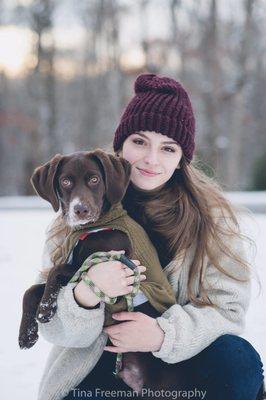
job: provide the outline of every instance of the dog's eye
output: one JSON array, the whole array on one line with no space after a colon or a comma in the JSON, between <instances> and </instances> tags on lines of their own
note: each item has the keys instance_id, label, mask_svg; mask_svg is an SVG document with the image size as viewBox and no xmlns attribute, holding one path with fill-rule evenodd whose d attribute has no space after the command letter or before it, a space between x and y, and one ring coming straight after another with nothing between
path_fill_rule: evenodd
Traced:
<instances>
[{"instance_id":1,"label":"dog's eye","mask_svg":"<svg viewBox=\"0 0 266 400\"><path fill-rule=\"evenodd\" d=\"M70 187L72 185L72 181L71 180L67 178L63 178L61 181L62 186L66 187Z\"/></svg>"},{"instance_id":2,"label":"dog's eye","mask_svg":"<svg viewBox=\"0 0 266 400\"><path fill-rule=\"evenodd\" d=\"M95 184L98 183L99 179L98 177L94 176L90 178L88 182L91 184Z\"/></svg>"}]
</instances>

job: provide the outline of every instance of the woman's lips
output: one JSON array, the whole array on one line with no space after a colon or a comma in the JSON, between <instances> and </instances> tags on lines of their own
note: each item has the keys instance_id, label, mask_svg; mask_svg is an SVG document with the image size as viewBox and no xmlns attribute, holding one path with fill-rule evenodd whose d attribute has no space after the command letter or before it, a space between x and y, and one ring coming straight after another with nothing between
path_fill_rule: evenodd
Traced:
<instances>
[{"instance_id":1,"label":"woman's lips","mask_svg":"<svg viewBox=\"0 0 266 400\"><path fill-rule=\"evenodd\" d=\"M159 175L161 173L156 173L151 171L139 168L137 168L141 174L145 176L152 177Z\"/></svg>"}]
</instances>

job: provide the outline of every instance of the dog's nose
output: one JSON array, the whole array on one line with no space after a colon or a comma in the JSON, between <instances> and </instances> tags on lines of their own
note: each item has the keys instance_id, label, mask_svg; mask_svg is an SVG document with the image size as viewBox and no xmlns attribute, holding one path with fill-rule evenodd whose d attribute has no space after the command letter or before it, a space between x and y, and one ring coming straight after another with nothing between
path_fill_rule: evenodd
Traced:
<instances>
[{"instance_id":1,"label":"dog's nose","mask_svg":"<svg viewBox=\"0 0 266 400\"><path fill-rule=\"evenodd\" d=\"M88 207L86 205L80 204L76 204L74 207L74 212L77 216L82 217L86 216L88 213Z\"/></svg>"}]
</instances>

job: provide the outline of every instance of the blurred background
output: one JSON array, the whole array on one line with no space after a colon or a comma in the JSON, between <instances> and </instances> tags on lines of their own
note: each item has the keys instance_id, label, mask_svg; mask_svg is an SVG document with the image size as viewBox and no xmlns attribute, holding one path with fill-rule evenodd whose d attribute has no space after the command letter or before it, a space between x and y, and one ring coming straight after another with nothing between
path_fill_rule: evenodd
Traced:
<instances>
[{"instance_id":1,"label":"blurred background","mask_svg":"<svg viewBox=\"0 0 266 400\"><path fill-rule=\"evenodd\" d=\"M246 211L239 215L243 232L253 239L257 247L256 254L250 254L253 275L251 304L247 316L247 325L243 336L251 342L266 363L265 271L266 248L266 95L266 0L16 0L0 0L0 266L1 270L0 293L1 314L4 321L0 349L1 399L36 400L38 387L50 345L41 338L33 349L26 351L19 350L17 339L21 315L22 294L32 284L40 266L45 229L53 216L50 205L35 197L29 180L34 168L50 159L56 153L66 153L98 147L112 151L112 137L124 107L133 94L133 84L139 73L151 72L172 77L181 81L191 96L197 123L197 138L196 158L201 168L220 183L234 204L246 206Z\"/></svg>"},{"instance_id":2,"label":"blurred background","mask_svg":"<svg viewBox=\"0 0 266 400\"><path fill-rule=\"evenodd\" d=\"M181 81L191 96L197 120L197 157L203 161L202 167L210 174L214 174L227 190L266 190L266 137L265 133L266 111L266 4L265 0L50 0L0 0L0 195L28 195L33 193L29 180L33 168L46 161L57 152L69 152L88 149L98 146L111 149L112 136L124 107L133 94L133 83L137 75L148 71L170 76Z\"/></svg>"}]
</instances>

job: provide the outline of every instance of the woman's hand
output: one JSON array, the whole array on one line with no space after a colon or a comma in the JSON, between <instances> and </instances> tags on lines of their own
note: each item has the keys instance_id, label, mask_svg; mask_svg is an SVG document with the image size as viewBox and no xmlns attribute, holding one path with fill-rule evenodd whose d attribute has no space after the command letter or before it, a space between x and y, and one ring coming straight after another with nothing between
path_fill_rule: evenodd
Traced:
<instances>
[{"instance_id":1,"label":"woman's hand","mask_svg":"<svg viewBox=\"0 0 266 400\"><path fill-rule=\"evenodd\" d=\"M97 287L101 289L104 293L110 297L117 297L131 293L133 289L134 275L132 270L119 261L107 261L95 265L89 269L87 273L88 277L92 280ZM101 301L86 284L82 281L77 284L74 290L75 297L79 304L86 307L91 307L96 305ZM146 267L140 265L139 260L130 260L137 265L140 273L140 281L146 280L146 276L142 273L146 271ZM125 253L123 251L115 252L118 253Z\"/></svg>"},{"instance_id":2,"label":"woman's hand","mask_svg":"<svg viewBox=\"0 0 266 400\"><path fill-rule=\"evenodd\" d=\"M148 352L159 351L162 345L164 338L164 332L157 323L156 319L150 317L140 312L123 312L112 314L112 318L118 321L128 321L122 323L107 327L102 330L107 333L111 341L114 346L106 346L105 350L116 353L133 352Z\"/></svg>"},{"instance_id":3,"label":"woman's hand","mask_svg":"<svg viewBox=\"0 0 266 400\"><path fill-rule=\"evenodd\" d=\"M88 270L87 275L94 283L98 287L107 295L110 297L116 297L125 295L131 293L133 289L134 277L134 272L120 261L107 261L95 265ZM140 273L146 271L146 267L140 265L139 260L130 260L137 266ZM146 279L146 275L142 274L140 276L140 282Z\"/></svg>"}]
</instances>

